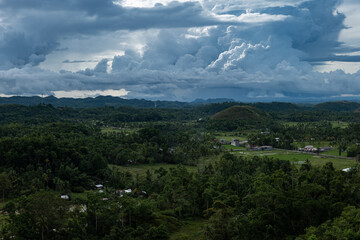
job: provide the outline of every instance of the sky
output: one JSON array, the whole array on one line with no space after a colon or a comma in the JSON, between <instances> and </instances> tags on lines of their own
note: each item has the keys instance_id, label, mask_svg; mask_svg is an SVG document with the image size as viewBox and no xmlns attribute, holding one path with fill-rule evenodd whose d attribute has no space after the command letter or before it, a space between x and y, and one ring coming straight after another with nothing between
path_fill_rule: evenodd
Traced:
<instances>
[{"instance_id":1,"label":"sky","mask_svg":"<svg viewBox=\"0 0 360 240\"><path fill-rule=\"evenodd\" d=\"M31 95L81 98L103 95L160 100L192 101L197 98L229 98L241 101L299 101L348 98L360 98L360 0L182 0L178 1L158 0L0 0L0 96Z\"/></svg>"}]
</instances>

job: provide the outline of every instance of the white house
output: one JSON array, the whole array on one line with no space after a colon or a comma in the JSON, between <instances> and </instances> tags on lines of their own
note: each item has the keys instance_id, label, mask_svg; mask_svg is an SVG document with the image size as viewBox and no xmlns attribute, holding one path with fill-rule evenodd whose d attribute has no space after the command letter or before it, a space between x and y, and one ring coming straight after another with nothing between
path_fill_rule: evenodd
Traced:
<instances>
[{"instance_id":1,"label":"white house","mask_svg":"<svg viewBox=\"0 0 360 240\"><path fill-rule=\"evenodd\" d=\"M234 146L240 146L240 141L237 139L232 139L231 141L231 145Z\"/></svg>"},{"instance_id":2,"label":"white house","mask_svg":"<svg viewBox=\"0 0 360 240\"><path fill-rule=\"evenodd\" d=\"M67 195L61 195L61 197L60 198L65 200L69 200L71 198Z\"/></svg>"}]
</instances>

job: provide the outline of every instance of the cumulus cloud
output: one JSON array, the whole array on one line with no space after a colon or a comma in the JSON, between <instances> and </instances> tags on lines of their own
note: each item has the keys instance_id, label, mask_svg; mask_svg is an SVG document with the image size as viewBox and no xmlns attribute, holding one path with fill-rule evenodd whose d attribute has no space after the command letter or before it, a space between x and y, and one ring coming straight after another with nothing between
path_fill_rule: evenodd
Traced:
<instances>
[{"instance_id":1,"label":"cumulus cloud","mask_svg":"<svg viewBox=\"0 0 360 240\"><path fill-rule=\"evenodd\" d=\"M110 89L102 91L100 90L95 90L91 91L87 90L80 91L82 90L62 91L53 91L54 96L58 98L84 98L102 96L108 96L125 97L129 92L124 89L115 90L113 89Z\"/></svg>"},{"instance_id":2,"label":"cumulus cloud","mask_svg":"<svg viewBox=\"0 0 360 240\"><path fill-rule=\"evenodd\" d=\"M356 96L360 90L359 73L347 74L340 70L328 73L313 72L313 65L328 61L343 61L354 62L360 60L358 56L347 54L356 50L353 46L346 46L338 41L340 32L346 28L344 24L345 15L336 10L340 2L336 0L311 0L303 1L293 0L219 1L207 0L187 2L173 2L167 1L142 8L137 5L127 6L107 0L102 1L64 0L49 4L49 0L35 0L30 3L24 0L1 0L0 8L5 17L1 23L4 27L0 29L0 60L0 93L9 94L44 94L59 93L80 96L79 90L85 96L104 93L108 89L120 89L130 98L134 97L156 99L191 100L200 97L204 98L227 97L240 100L247 99L296 99L319 98L335 96ZM102 57L95 67L73 72L65 71L55 72L41 68L37 65L43 61L49 53L62 48L60 40L92 36L95 42L101 37L124 29L121 34L128 37L117 38L121 43L112 57ZM70 60L66 58L61 62L68 63L92 62L95 60ZM95 43L107 47L102 40ZM11 19L10 15L22 16Z\"/></svg>"},{"instance_id":3,"label":"cumulus cloud","mask_svg":"<svg viewBox=\"0 0 360 240\"><path fill-rule=\"evenodd\" d=\"M99 35L105 32L112 32L120 30L131 30L155 28L172 28L206 26L211 25L237 23L253 21L253 17L245 15L238 18L223 15L219 16L213 13L204 10L199 2L171 2L166 5L156 5L152 8L125 8L111 0L79 0L75 1L71 0L54 1L44 0L35 0L30 2L22 0L2 0L0 3L0 13L2 17L0 28L0 57L1 61L0 66L1 69L8 69L12 67L21 67L27 64L36 65L45 60L46 55L58 48L60 39L72 37L77 37L89 35ZM282 20L285 16L270 16L266 14L258 14L257 21L267 21Z\"/></svg>"}]
</instances>

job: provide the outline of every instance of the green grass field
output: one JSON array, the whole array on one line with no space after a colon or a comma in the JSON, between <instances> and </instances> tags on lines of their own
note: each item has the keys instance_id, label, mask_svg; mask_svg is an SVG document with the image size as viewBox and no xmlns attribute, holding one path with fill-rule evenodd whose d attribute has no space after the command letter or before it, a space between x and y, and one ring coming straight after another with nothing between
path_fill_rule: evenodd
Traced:
<instances>
[{"instance_id":1,"label":"green grass field","mask_svg":"<svg viewBox=\"0 0 360 240\"><path fill-rule=\"evenodd\" d=\"M215 132L214 134L217 140L218 139L223 139L227 141L231 141L233 139L237 139L241 141L246 140L247 138L246 136L242 135L238 132Z\"/></svg>"},{"instance_id":2,"label":"green grass field","mask_svg":"<svg viewBox=\"0 0 360 240\"><path fill-rule=\"evenodd\" d=\"M288 151L279 150L267 151L249 151L245 150L240 152L234 152L232 153L238 156L265 156L282 160L287 160L295 163L300 165L308 159L312 165L317 166L323 166L328 162L332 162L335 168L339 170L342 169L355 166L357 161L351 159L329 158L324 158L320 156L307 154Z\"/></svg>"},{"instance_id":3,"label":"green grass field","mask_svg":"<svg viewBox=\"0 0 360 240\"><path fill-rule=\"evenodd\" d=\"M336 149L329 151L323 153L325 154L337 156L339 156L339 152L338 148L334 148ZM345 152L341 152L341 156L343 157L347 157L347 153Z\"/></svg>"},{"instance_id":4,"label":"green grass field","mask_svg":"<svg viewBox=\"0 0 360 240\"><path fill-rule=\"evenodd\" d=\"M340 128L345 128L349 126L349 123L345 122L333 121L335 122L330 122L332 123L332 127L335 128L339 127Z\"/></svg>"},{"instance_id":5,"label":"green grass field","mask_svg":"<svg viewBox=\"0 0 360 240\"><path fill-rule=\"evenodd\" d=\"M200 239L201 236L203 231L202 228L206 223L206 219L196 219L194 220L188 221L184 221L182 224L181 228L176 232L172 234L171 235L169 239L172 240L195 240Z\"/></svg>"}]
</instances>

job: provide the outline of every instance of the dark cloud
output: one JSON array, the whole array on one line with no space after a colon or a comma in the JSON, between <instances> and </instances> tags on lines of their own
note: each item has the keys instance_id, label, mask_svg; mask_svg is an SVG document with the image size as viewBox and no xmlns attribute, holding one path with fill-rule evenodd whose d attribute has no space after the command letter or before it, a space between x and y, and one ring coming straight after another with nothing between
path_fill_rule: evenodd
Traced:
<instances>
[{"instance_id":1,"label":"dark cloud","mask_svg":"<svg viewBox=\"0 0 360 240\"><path fill-rule=\"evenodd\" d=\"M359 73L347 74L340 70L328 73L313 72L312 65L327 61L359 62L360 57L347 54L356 49L344 45L338 40L340 32L345 29L344 22L345 16L335 10L340 2L336 0L282 1L244 1L209 1L179 3L175 2L150 8L124 8L106 0L65 0L61 1L41 0L28 1L24 0L1 0L0 11L4 16L3 22L9 25L0 30L0 93L15 94L49 94L54 91L124 89L130 92L128 97L143 97L157 99L190 100L200 97L205 98L224 97L238 99L291 99L320 98L350 94L356 94L360 91ZM59 48L59 40L64 39L79 38L85 36L100 36L123 29L129 30L126 34L135 34L133 30L144 29L155 29L141 36L144 44L140 51L136 50L131 42L124 45L123 54L99 61L95 68L74 72L62 71L58 73L36 67L50 53ZM90 60L64 60L63 63L82 63L94 61ZM251 12L242 6L251 5ZM99 40L98 45L105 44ZM111 69L107 68L111 62Z\"/></svg>"},{"instance_id":2,"label":"dark cloud","mask_svg":"<svg viewBox=\"0 0 360 240\"><path fill-rule=\"evenodd\" d=\"M83 35L96 35L104 32L115 31L124 29L133 30L139 29L158 28L191 27L217 24L221 22L210 15L205 14L200 4L191 2L185 3L172 3L167 6L159 6L147 9L134 8L130 9L124 8L119 5L115 5L112 1L104 0L100 1L96 0L66 0L62 1L42 0L27 1L21 0L4 0L0 2L0 14L5 27L0 29L0 69L8 69L14 67L21 67L27 64L36 65L45 60L46 55L58 48L60 39Z\"/></svg>"},{"instance_id":3,"label":"dark cloud","mask_svg":"<svg viewBox=\"0 0 360 240\"><path fill-rule=\"evenodd\" d=\"M356 55L352 56L353 55L330 55L332 56L327 56L320 58L320 57L318 58L306 59L307 61L314 62L334 61L339 62L360 62L360 56Z\"/></svg>"}]
</instances>

